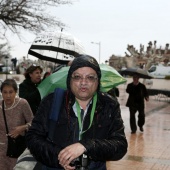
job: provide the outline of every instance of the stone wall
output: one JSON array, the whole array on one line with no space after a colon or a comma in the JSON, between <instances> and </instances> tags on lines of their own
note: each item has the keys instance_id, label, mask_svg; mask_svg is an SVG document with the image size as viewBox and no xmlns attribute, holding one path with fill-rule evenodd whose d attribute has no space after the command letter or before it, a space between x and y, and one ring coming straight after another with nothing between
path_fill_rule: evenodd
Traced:
<instances>
[{"instance_id":1,"label":"stone wall","mask_svg":"<svg viewBox=\"0 0 170 170\"><path fill-rule=\"evenodd\" d=\"M140 45L140 49L138 50L132 45L128 45L127 49L130 54L127 54L125 51L125 56L121 57L113 55L110 57L109 61L109 65L113 67L117 70L119 70L125 67L125 68L134 67L138 67L143 68L147 70L152 66L150 65L155 65L162 64L166 66L170 65L170 53L169 44L166 44L163 50L162 47L157 47L156 42L155 40L153 44L151 41L147 44L149 45L145 48L144 49L144 45Z\"/></svg>"}]
</instances>

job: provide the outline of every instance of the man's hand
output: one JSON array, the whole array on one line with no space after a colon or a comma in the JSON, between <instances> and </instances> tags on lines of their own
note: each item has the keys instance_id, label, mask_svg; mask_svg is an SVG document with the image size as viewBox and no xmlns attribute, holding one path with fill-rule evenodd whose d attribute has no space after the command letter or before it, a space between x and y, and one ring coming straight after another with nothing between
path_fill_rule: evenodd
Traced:
<instances>
[{"instance_id":1,"label":"man's hand","mask_svg":"<svg viewBox=\"0 0 170 170\"><path fill-rule=\"evenodd\" d=\"M84 153L86 149L83 145L79 143L75 143L75 144L70 145L65 148L62 150L60 152L58 156L59 163L66 169L68 170L72 170L76 168L74 167L72 167L69 165L73 160L77 158Z\"/></svg>"}]
</instances>

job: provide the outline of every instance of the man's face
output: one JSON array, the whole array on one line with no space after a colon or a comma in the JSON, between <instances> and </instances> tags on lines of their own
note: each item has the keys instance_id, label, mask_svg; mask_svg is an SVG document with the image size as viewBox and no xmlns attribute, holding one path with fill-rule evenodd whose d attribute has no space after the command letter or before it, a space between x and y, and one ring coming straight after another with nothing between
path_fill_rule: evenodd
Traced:
<instances>
[{"instance_id":1,"label":"man's face","mask_svg":"<svg viewBox=\"0 0 170 170\"><path fill-rule=\"evenodd\" d=\"M91 99L96 91L98 86L98 78L96 72L92 68L88 67L83 67L74 71L71 78L70 84L71 90L77 99L85 101L87 101Z\"/></svg>"},{"instance_id":2,"label":"man's face","mask_svg":"<svg viewBox=\"0 0 170 170\"><path fill-rule=\"evenodd\" d=\"M137 85L139 81L139 77L135 75L133 77L133 82L136 86Z\"/></svg>"}]
</instances>

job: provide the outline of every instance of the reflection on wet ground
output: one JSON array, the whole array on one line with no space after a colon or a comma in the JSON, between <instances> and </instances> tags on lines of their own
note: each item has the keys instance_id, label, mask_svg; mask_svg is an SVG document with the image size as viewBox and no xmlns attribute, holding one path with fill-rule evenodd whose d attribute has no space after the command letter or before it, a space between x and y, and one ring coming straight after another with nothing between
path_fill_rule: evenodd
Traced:
<instances>
[{"instance_id":1,"label":"reflection on wet ground","mask_svg":"<svg viewBox=\"0 0 170 170\"><path fill-rule=\"evenodd\" d=\"M127 100L127 95L124 88L120 90L120 95L119 100L121 107L122 119L123 117L125 127L125 131L129 146L128 151L124 158L118 161L113 161L107 162L107 170L164 170L170 170L170 102L166 101L161 101L157 100L153 97L150 97L150 101L146 103L146 107L145 111L146 115L146 122L144 127L144 131L143 133L138 130L136 134L132 134L129 125L129 111L125 104Z\"/></svg>"}]
</instances>

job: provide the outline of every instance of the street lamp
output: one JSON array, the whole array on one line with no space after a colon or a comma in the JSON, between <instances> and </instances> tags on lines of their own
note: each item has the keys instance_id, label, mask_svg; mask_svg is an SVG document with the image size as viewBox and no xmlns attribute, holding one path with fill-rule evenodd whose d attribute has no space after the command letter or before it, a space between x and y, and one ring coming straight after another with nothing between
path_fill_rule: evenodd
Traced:
<instances>
[{"instance_id":1,"label":"street lamp","mask_svg":"<svg viewBox=\"0 0 170 170\"><path fill-rule=\"evenodd\" d=\"M101 47L101 42L92 42L90 43L95 44L99 46L99 65L100 63L100 59Z\"/></svg>"}]
</instances>

